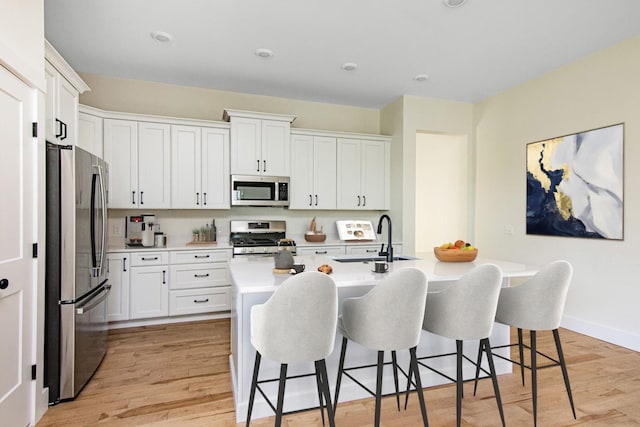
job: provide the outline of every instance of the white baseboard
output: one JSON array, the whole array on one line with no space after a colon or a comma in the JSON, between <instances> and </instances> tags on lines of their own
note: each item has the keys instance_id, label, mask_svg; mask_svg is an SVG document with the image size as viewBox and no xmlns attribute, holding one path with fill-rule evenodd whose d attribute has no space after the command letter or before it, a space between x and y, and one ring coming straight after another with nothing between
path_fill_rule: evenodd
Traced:
<instances>
[{"instance_id":1,"label":"white baseboard","mask_svg":"<svg viewBox=\"0 0 640 427\"><path fill-rule=\"evenodd\" d=\"M109 329L132 328L130 327L148 326L164 324L177 323L191 322L205 320L210 320L226 318L230 318L230 314L229 310L224 312L195 315L173 316L156 318L129 320L125 321L109 322Z\"/></svg>"},{"instance_id":2,"label":"white baseboard","mask_svg":"<svg viewBox=\"0 0 640 427\"><path fill-rule=\"evenodd\" d=\"M561 326L567 329L620 346L636 351L640 352L640 334L636 334L593 322L586 321L582 319L565 315L562 320Z\"/></svg>"}]
</instances>

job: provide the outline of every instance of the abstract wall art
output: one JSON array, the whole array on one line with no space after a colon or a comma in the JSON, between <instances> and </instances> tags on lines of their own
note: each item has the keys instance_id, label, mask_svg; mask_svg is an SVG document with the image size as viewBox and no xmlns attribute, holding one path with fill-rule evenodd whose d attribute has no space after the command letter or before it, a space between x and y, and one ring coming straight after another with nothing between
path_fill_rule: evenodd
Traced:
<instances>
[{"instance_id":1,"label":"abstract wall art","mask_svg":"<svg viewBox=\"0 0 640 427\"><path fill-rule=\"evenodd\" d=\"M610 126L527 144L527 208L526 212L527 234L623 240L623 163L624 123Z\"/></svg>"}]
</instances>

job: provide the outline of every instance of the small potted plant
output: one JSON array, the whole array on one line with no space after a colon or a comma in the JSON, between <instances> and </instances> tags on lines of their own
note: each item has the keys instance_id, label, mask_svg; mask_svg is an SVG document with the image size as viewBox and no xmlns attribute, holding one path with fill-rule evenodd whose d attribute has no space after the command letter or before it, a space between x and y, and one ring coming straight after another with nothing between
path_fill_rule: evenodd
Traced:
<instances>
[{"instance_id":1,"label":"small potted plant","mask_svg":"<svg viewBox=\"0 0 640 427\"><path fill-rule=\"evenodd\" d=\"M199 241L199 230L198 228L194 228L192 231L193 236L193 240L194 242Z\"/></svg>"}]
</instances>

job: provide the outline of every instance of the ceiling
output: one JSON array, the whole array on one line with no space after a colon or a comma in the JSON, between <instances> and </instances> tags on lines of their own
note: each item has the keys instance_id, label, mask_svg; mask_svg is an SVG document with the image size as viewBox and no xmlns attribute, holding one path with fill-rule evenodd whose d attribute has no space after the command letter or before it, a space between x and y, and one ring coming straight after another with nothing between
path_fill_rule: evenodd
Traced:
<instances>
[{"instance_id":1,"label":"ceiling","mask_svg":"<svg viewBox=\"0 0 640 427\"><path fill-rule=\"evenodd\" d=\"M475 102L601 49L640 34L640 0L469 0L460 8L445 7L442 0L111 0L45 0L45 35L76 71L119 77L362 107L381 108L402 95L409 95ZM150 35L154 30L171 33L172 41L165 43L156 42ZM265 59L254 54L258 48L271 49L273 56ZM343 71L341 64L354 61L358 67L352 71ZM430 77L421 83L413 79L420 73Z\"/></svg>"}]
</instances>

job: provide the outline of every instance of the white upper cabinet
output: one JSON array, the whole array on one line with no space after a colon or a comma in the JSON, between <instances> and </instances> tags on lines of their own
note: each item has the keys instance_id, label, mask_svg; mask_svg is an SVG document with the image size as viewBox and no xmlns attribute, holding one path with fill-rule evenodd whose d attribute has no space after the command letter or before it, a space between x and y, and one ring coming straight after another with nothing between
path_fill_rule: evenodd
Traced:
<instances>
[{"instance_id":1,"label":"white upper cabinet","mask_svg":"<svg viewBox=\"0 0 640 427\"><path fill-rule=\"evenodd\" d=\"M86 111L86 107L83 107L79 113L77 146L83 148L91 153L103 158L103 118Z\"/></svg>"},{"instance_id":2,"label":"white upper cabinet","mask_svg":"<svg viewBox=\"0 0 640 427\"><path fill-rule=\"evenodd\" d=\"M45 78L46 82L45 115L46 121L45 125L46 139L51 142L66 145L76 145L77 139L78 111L79 94L90 89L51 45L45 41Z\"/></svg>"},{"instance_id":3,"label":"white upper cabinet","mask_svg":"<svg viewBox=\"0 0 640 427\"><path fill-rule=\"evenodd\" d=\"M327 136L303 134L293 134L291 144L291 172L290 209L336 209L336 138Z\"/></svg>"},{"instance_id":4,"label":"white upper cabinet","mask_svg":"<svg viewBox=\"0 0 640 427\"><path fill-rule=\"evenodd\" d=\"M110 166L109 179L109 197L108 204L109 208L131 208L164 209L170 207L170 125L162 123L138 122L126 120L104 119L104 149L105 159Z\"/></svg>"},{"instance_id":5,"label":"white upper cabinet","mask_svg":"<svg viewBox=\"0 0 640 427\"><path fill-rule=\"evenodd\" d=\"M290 126L295 116L280 115L233 110L224 110L224 119L231 122L231 174L248 175L290 176Z\"/></svg>"},{"instance_id":6,"label":"white upper cabinet","mask_svg":"<svg viewBox=\"0 0 640 427\"><path fill-rule=\"evenodd\" d=\"M224 129L190 126L172 125L171 130L172 147L171 162L171 208L200 209L229 209L230 205L229 150L229 129Z\"/></svg>"},{"instance_id":7,"label":"white upper cabinet","mask_svg":"<svg viewBox=\"0 0 640 427\"><path fill-rule=\"evenodd\" d=\"M337 209L346 209L389 210L390 149L388 141L367 140L346 138L339 138L337 142Z\"/></svg>"}]
</instances>

